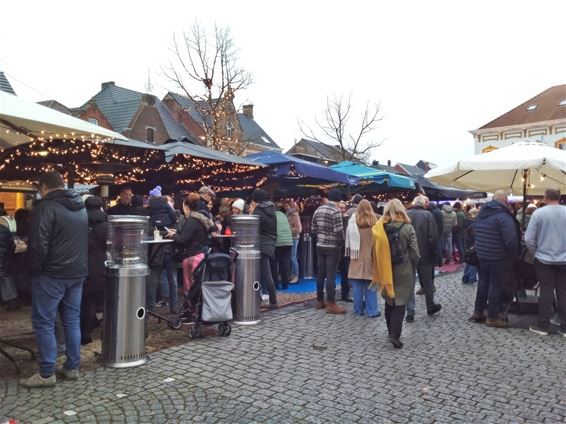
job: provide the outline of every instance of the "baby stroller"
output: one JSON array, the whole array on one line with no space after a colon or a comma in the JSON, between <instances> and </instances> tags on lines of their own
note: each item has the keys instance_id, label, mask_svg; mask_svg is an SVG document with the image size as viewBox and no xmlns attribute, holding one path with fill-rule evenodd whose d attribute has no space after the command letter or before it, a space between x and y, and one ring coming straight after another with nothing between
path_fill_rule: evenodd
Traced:
<instances>
[{"instance_id":1,"label":"baby stroller","mask_svg":"<svg viewBox=\"0 0 566 424\"><path fill-rule=\"evenodd\" d=\"M231 327L228 322L233 319L231 301L231 294L234 286L231 281L233 261L230 255L219 253L208 253L193 273L194 277L194 282L187 297L183 310L178 318L169 323L170 328L179 329L183 323L189 324L189 338L201 338L201 328L203 324L218 324L218 335L228 337L231 333Z\"/></svg>"}]
</instances>

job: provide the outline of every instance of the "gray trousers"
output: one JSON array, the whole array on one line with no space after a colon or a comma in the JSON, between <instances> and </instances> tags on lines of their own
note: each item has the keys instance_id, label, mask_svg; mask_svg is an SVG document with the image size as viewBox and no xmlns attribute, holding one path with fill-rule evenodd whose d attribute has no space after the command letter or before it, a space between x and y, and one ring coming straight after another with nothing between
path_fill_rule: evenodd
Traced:
<instances>
[{"instance_id":1,"label":"gray trousers","mask_svg":"<svg viewBox=\"0 0 566 424\"><path fill-rule=\"evenodd\" d=\"M566 265L550 265L544 264L536 260L535 265L537 276L540 282L540 292L538 322L538 326L547 330L550 324L550 320L554 314L553 304L556 296L557 308L561 329L566 331Z\"/></svg>"},{"instance_id":2,"label":"gray trousers","mask_svg":"<svg viewBox=\"0 0 566 424\"><path fill-rule=\"evenodd\" d=\"M417 265L417 274L419 278L419 282L423 290L425 297L427 310L430 309L434 306L434 286L433 282L434 272L434 265L431 261L431 263L420 261ZM407 304L407 316L415 316L415 295L413 291L411 298Z\"/></svg>"}]
</instances>

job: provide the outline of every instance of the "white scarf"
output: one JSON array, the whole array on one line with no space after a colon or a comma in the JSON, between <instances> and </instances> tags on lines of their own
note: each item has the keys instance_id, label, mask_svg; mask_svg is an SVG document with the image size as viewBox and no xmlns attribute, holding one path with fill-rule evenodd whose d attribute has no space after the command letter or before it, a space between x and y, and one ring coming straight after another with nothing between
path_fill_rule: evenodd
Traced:
<instances>
[{"instance_id":1,"label":"white scarf","mask_svg":"<svg viewBox=\"0 0 566 424\"><path fill-rule=\"evenodd\" d=\"M354 213L349 220L346 233L346 237L345 244L346 252L345 256L348 256L352 259L359 259L360 244L361 244L360 238L360 234L358 226L356 220L356 213Z\"/></svg>"}]
</instances>

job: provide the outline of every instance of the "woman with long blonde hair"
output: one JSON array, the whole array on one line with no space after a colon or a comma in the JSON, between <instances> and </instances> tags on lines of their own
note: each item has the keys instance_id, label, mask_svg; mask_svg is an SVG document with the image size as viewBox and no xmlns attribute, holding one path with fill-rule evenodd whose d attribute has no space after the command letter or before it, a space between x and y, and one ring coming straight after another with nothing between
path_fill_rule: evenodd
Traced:
<instances>
[{"instance_id":1,"label":"woman with long blonde hair","mask_svg":"<svg viewBox=\"0 0 566 424\"><path fill-rule=\"evenodd\" d=\"M383 217L377 221L372 230L373 240L373 272L372 285L376 285L385 300L385 314L390 341L395 348L402 348L403 344L400 340L403 322L406 310L406 305L410 300L415 287L415 281L416 267L419 260L419 253L416 234L414 229L403 205L398 199L391 199L385 207Z\"/></svg>"},{"instance_id":2,"label":"woman with long blonde hair","mask_svg":"<svg viewBox=\"0 0 566 424\"><path fill-rule=\"evenodd\" d=\"M365 315L369 317L376 317L380 316L376 290L370 288L372 276L372 228L378 220L369 201L364 199L360 201L356 211L351 217L348 223L346 234L346 255L350 257L350 262L348 272L348 279L351 285L353 292L354 315Z\"/></svg>"}]
</instances>

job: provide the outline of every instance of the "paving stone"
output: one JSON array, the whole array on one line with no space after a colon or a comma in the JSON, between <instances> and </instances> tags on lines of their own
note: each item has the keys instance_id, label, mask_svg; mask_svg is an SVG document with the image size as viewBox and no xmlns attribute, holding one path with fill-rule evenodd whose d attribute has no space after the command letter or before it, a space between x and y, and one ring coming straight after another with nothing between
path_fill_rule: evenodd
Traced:
<instances>
[{"instance_id":1,"label":"paving stone","mask_svg":"<svg viewBox=\"0 0 566 424\"><path fill-rule=\"evenodd\" d=\"M461 273L437 278L436 298L444 307L437 316L427 317L423 297L417 295L417 315L414 323L403 325L403 350L394 350L386 340L386 326L383 318L369 319L351 315L331 316L302 303L265 314L262 325L236 328L229 338L209 337L152 354L152 362L134 369L100 369L84 374L78 383L65 382L50 390L29 390L19 387L14 380L0 380L0 423L10 416L22 423L196 423L457 423L551 423L566 422L566 395L563 377L566 373L563 339L535 337L523 329L498 330L465 321L472 308L475 290L460 283ZM67 409L78 413L69 417L62 415ZM162 383L166 377L176 378L172 383ZM119 392L127 396L118 399Z\"/></svg>"}]
</instances>

